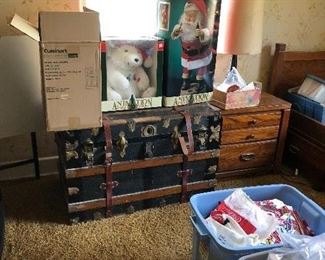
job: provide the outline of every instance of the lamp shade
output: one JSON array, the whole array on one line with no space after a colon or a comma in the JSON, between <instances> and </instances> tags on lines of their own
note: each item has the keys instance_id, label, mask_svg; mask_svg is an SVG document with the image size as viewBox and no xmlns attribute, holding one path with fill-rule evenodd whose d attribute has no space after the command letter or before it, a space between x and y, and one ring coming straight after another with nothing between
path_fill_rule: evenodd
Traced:
<instances>
[{"instance_id":1,"label":"lamp shade","mask_svg":"<svg viewBox=\"0 0 325 260\"><path fill-rule=\"evenodd\" d=\"M223 0L221 4L221 8L219 28L217 52L224 54L231 54L235 55L240 54L257 54L261 52L262 44L263 22L263 12L264 0Z\"/></svg>"}]
</instances>

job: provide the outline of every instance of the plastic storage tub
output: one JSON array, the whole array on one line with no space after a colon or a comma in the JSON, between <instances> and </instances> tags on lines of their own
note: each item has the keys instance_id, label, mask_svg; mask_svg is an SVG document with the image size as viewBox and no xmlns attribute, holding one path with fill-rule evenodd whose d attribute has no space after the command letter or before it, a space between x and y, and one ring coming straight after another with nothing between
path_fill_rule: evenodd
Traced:
<instances>
[{"instance_id":1,"label":"plastic storage tub","mask_svg":"<svg viewBox=\"0 0 325 260\"><path fill-rule=\"evenodd\" d=\"M238 248L233 248L225 244L216 237L212 235L213 233L206 224L205 218L209 216L210 212L216 207L218 202L223 200L232 193L236 189L228 189L198 194L191 197L190 202L193 214L191 217L193 228L192 255L192 259L218 259L222 260L233 259L238 259L243 256L267 250L281 246L281 244L275 245L266 245L242 247ZM276 198L293 207L315 232L317 235L325 232L325 211L318 205L295 188L288 185L277 184L275 185L268 185L242 188L245 193L249 195L252 200L264 200Z\"/></svg>"},{"instance_id":2,"label":"plastic storage tub","mask_svg":"<svg viewBox=\"0 0 325 260\"><path fill-rule=\"evenodd\" d=\"M248 255L240 257L239 260L268 260L268 254L273 250L266 250L268 251L264 251Z\"/></svg>"},{"instance_id":3,"label":"plastic storage tub","mask_svg":"<svg viewBox=\"0 0 325 260\"><path fill-rule=\"evenodd\" d=\"M325 122L325 106L319 103L301 95L297 94L298 89L296 88L292 88L291 90L290 88L285 98L288 101L293 104L292 105L293 109L310 117L324 124Z\"/></svg>"}]
</instances>

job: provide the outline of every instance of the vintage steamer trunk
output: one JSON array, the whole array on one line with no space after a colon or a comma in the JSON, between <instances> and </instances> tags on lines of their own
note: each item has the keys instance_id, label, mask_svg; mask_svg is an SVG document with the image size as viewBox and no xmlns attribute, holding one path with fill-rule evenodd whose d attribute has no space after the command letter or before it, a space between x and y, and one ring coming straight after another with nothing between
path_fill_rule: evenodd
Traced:
<instances>
[{"instance_id":1,"label":"vintage steamer trunk","mask_svg":"<svg viewBox=\"0 0 325 260\"><path fill-rule=\"evenodd\" d=\"M219 150L219 113L209 108L208 104L204 103L185 107L153 109L138 111L119 112L103 114L103 127L98 129L90 129L55 133L59 151L61 179L65 192L67 206L71 223L95 219L122 213L131 213L137 210L179 202L185 202L191 194L213 189L215 182L215 175Z\"/></svg>"}]
</instances>

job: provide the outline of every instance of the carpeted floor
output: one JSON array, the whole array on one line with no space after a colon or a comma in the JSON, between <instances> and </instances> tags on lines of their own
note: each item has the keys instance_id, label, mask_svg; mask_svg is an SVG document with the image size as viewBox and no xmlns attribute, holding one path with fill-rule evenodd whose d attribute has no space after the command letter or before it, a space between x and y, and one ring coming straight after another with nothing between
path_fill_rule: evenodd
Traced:
<instances>
[{"instance_id":1,"label":"carpeted floor","mask_svg":"<svg viewBox=\"0 0 325 260\"><path fill-rule=\"evenodd\" d=\"M54 177L45 177L40 180L34 180L0 183L5 207L6 224L5 245L3 259L94 259L190 259L191 253L192 228L189 219L190 211L189 204L176 204L154 209L140 211L130 215L123 215L96 221L73 225L66 225L64 202L60 191L58 178ZM217 185L217 189L275 183L291 183L320 205L325 208L325 193L312 190L306 181L300 177L283 177L276 175L269 175L257 177L250 177L228 181L220 181Z\"/></svg>"}]
</instances>

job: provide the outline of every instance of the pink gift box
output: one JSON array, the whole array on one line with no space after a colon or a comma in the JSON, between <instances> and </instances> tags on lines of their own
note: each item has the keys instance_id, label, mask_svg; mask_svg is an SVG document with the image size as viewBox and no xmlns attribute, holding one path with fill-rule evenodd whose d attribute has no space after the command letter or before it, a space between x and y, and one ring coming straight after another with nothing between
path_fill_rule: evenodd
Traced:
<instances>
[{"instance_id":1,"label":"pink gift box","mask_svg":"<svg viewBox=\"0 0 325 260\"><path fill-rule=\"evenodd\" d=\"M254 82L255 89L245 91L241 91L229 92L230 93L220 91L215 88L213 90L213 94L210 101L210 104L226 110L231 109L240 108L251 107L259 105L261 94L262 87L262 83L258 82Z\"/></svg>"}]
</instances>

